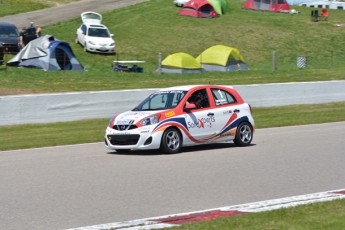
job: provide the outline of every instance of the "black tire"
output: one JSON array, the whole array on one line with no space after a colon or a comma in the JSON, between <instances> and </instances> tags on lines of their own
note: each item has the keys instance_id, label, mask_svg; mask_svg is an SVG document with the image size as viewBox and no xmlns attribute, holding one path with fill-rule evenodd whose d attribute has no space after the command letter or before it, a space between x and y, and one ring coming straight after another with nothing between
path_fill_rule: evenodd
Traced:
<instances>
[{"instance_id":1,"label":"black tire","mask_svg":"<svg viewBox=\"0 0 345 230\"><path fill-rule=\"evenodd\" d=\"M168 128L164 133L162 137L161 143L161 147L160 147L162 151L168 154L174 154L179 152L182 145L182 139L181 135L177 129L175 128Z\"/></svg>"},{"instance_id":2,"label":"black tire","mask_svg":"<svg viewBox=\"0 0 345 230\"><path fill-rule=\"evenodd\" d=\"M253 130L251 125L247 122L242 122L237 128L236 135L234 141L234 142L236 145L241 147L250 145L253 137Z\"/></svg>"},{"instance_id":3,"label":"black tire","mask_svg":"<svg viewBox=\"0 0 345 230\"><path fill-rule=\"evenodd\" d=\"M130 152L130 149L116 149L116 152L121 153L125 153Z\"/></svg>"}]
</instances>

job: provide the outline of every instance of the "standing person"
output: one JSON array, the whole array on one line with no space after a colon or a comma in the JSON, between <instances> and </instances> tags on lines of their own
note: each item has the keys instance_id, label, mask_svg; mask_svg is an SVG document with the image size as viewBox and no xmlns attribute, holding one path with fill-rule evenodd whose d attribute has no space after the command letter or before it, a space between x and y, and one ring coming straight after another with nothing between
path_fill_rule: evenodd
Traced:
<instances>
[{"instance_id":1,"label":"standing person","mask_svg":"<svg viewBox=\"0 0 345 230\"><path fill-rule=\"evenodd\" d=\"M41 37L42 30L40 26L38 25L36 25L36 34L37 38Z\"/></svg>"},{"instance_id":2,"label":"standing person","mask_svg":"<svg viewBox=\"0 0 345 230\"><path fill-rule=\"evenodd\" d=\"M23 27L21 32L20 32L18 44L19 48L21 49L25 46L24 41L24 37L27 33L26 32L26 27Z\"/></svg>"},{"instance_id":3,"label":"standing person","mask_svg":"<svg viewBox=\"0 0 345 230\"><path fill-rule=\"evenodd\" d=\"M36 27L35 27L33 22L30 23L30 24L26 29L27 34L30 35L36 35Z\"/></svg>"},{"instance_id":4,"label":"standing person","mask_svg":"<svg viewBox=\"0 0 345 230\"><path fill-rule=\"evenodd\" d=\"M30 25L26 28L29 29L36 29L33 22L30 22Z\"/></svg>"}]
</instances>

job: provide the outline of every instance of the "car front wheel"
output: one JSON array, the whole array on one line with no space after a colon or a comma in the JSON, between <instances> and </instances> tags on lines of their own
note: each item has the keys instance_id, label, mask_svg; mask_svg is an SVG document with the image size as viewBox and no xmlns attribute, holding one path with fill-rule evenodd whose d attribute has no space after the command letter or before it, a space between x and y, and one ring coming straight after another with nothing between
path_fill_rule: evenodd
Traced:
<instances>
[{"instance_id":1,"label":"car front wheel","mask_svg":"<svg viewBox=\"0 0 345 230\"><path fill-rule=\"evenodd\" d=\"M87 46L85 42L84 47L84 52L87 52Z\"/></svg>"},{"instance_id":2,"label":"car front wheel","mask_svg":"<svg viewBox=\"0 0 345 230\"><path fill-rule=\"evenodd\" d=\"M253 133L252 126L247 122L242 122L237 128L236 135L234 141L234 143L238 146L249 146L251 142L253 137Z\"/></svg>"},{"instance_id":3,"label":"car front wheel","mask_svg":"<svg viewBox=\"0 0 345 230\"><path fill-rule=\"evenodd\" d=\"M166 153L171 154L178 153L182 145L182 139L181 135L176 128L168 128L164 133L161 142L161 150Z\"/></svg>"}]
</instances>

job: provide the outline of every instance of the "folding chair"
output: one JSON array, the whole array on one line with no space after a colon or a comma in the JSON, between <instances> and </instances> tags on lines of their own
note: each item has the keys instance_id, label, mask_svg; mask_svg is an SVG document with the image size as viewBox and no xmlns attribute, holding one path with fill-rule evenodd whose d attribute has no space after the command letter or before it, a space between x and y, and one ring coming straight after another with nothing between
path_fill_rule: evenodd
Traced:
<instances>
[{"instance_id":1,"label":"folding chair","mask_svg":"<svg viewBox=\"0 0 345 230\"><path fill-rule=\"evenodd\" d=\"M321 12L322 20L327 21L329 16L329 11L328 13L327 9L322 9L322 14Z\"/></svg>"},{"instance_id":2,"label":"folding chair","mask_svg":"<svg viewBox=\"0 0 345 230\"><path fill-rule=\"evenodd\" d=\"M318 22L320 20L320 16L318 12L318 10L312 10L311 13L311 20L315 22Z\"/></svg>"}]
</instances>

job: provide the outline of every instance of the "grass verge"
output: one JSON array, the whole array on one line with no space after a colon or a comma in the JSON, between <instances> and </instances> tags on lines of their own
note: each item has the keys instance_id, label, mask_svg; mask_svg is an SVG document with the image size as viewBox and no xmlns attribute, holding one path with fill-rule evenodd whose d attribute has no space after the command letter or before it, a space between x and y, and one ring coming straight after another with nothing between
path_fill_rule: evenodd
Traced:
<instances>
[{"instance_id":1,"label":"grass verge","mask_svg":"<svg viewBox=\"0 0 345 230\"><path fill-rule=\"evenodd\" d=\"M312 230L323 230L327 229L338 230L343 230L345 225L345 198L333 201L316 203L289 208L283 208L278 210L254 213L226 218L220 218L215 220L198 222L186 224L179 227L165 228L171 230L177 229L182 230L209 230L213 229L230 230Z\"/></svg>"},{"instance_id":2,"label":"grass verge","mask_svg":"<svg viewBox=\"0 0 345 230\"><path fill-rule=\"evenodd\" d=\"M94 119L71 122L65 122L42 124L30 124L10 126L0 126L0 151L7 150L63 145L96 142L102 142L105 130L110 118L108 119ZM286 106L261 108L262 107L253 108L253 114L257 128L262 128L286 126L323 123L341 121L345 121L345 102L338 102L336 103ZM255 142L255 134L254 139Z\"/></svg>"}]
</instances>

